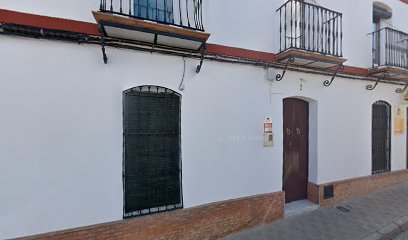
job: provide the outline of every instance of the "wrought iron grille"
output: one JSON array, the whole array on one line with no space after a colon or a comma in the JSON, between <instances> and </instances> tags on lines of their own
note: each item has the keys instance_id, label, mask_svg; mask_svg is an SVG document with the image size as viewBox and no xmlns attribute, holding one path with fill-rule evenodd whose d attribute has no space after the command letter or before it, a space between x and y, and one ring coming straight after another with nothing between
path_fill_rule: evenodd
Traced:
<instances>
[{"instance_id":1,"label":"wrought iron grille","mask_svg":"<svg viewBox=\"0 0 408 240\"><path fill-rule=\"evenodd\" d=\"M297 49L329 55L338 57L342 57L342 40L343 36L342 27L342 13L336 12L320 6L304 2L303 0L289 0L276 11L279 12L280 29L280 38L279 42L280 46L280 53L289 49Z\"/></svg>"},{"instance_id":2,"label":"wrought iron grille","mask_svg":"<svg viewBox=\"0 0 408 240\"><path fill-rule=\"evenodd\" d=\"M203 20L203 0L100 0L100 11L103 12L126 16L139 19L153 21L168 25L172 25L198 31L204 31Z\"/></svg>"},{"instance_id":3,"label":"wrought iron grille","mask_svg":"<svg viewBox=\"0 0 408 240\"><path fill-rule=\"evenodd\" d=\"M181 96L171 90L165 88L150 86L144 86L131 89L124 92L124 154L123 173L124 195L124 218L177 209L183 206L182 200L180 128L180 111Z\"/></svg>"},{"instance_id":4,"label":"wrought iron grille","mask_svg":"<svg viewBox=\"0 0 408 240\"><path fill-rule=\"evenodd\" d=\"M394 29L388 28L384 28L371 33L372 37L372 47L373 67L384 66L390 66L404 68L408 68L408 34Z\"/></svg>"},{"instance_id":5,"label":"wrought iron grille","mask_svg":"<svg viewBox=\"0 0 408 240\"><path fill-rule=\"evenodd\" d=\"M379 101L374 103L372 107L372 173L375 174L390 171L391 160L390 162L391 154L391 107L387 102Z\"/></svg>"}]
</instances>

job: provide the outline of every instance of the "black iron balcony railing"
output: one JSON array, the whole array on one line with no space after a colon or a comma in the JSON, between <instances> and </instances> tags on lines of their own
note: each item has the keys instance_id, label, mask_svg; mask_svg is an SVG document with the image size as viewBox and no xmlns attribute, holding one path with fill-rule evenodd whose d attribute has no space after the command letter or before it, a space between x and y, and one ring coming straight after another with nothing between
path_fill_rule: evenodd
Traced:
<instances>
[{"instance_id":1,"label":"black iron balcony railing","mask_svg":"<svg viewBox=\"0 0 408 240\"><path fill-rule=\"evenodd\" d=\"M133 18L153 21L158 23L180 27L198 31L204 31L203 20L203 0L100 0L100 11L103 12L126 16Z\"/></svg>"},{"instance_id":2,"label":"black iron balcony railing","mask_svg":"<svg viewBox=\"0 0 408 240\"><path fill-rule=\"evenodd\" d=\"M279 42L280 46L280 53L289 49L297 49L312 52L339 57L342 57L342 40L343 36L342 27L342 13L336 12L320 6L304 2L303 0L289 0L276 11L279 12L280 22L280 38Z\"/></svg>"},{"instance_id":3,"label":"black iron balcony railing","mask_svg":"<svg viewBox=\"0 0 408 240\"><path fill-rule=\"evenodd\" d=\"M408 34L394 29L388 28L384 28L371 33L372 37L372 49L373 67L384 66L388 66L395 67L404 68L408 69Z\"/></svg>"}]
</instances>

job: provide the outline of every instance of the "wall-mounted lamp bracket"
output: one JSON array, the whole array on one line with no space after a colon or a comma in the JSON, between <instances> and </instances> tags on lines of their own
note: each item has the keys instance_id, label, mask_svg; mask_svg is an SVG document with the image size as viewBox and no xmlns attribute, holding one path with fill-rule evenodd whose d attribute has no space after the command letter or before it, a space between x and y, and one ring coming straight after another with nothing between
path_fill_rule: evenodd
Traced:
<instances>
[{"instance_id":1,"label":"wall-mounted lamp bracket","mask_svg":"<svg viewBox=\"0 0 408 240\"><path fill-rule=\"evenodd\" d=\"M366 86L366 89L372 91L370 90L374 90L377 86L380 81L385 79L389 77L389 73L388 72L384 72L381 76L381 77L378 78L374 85L371 84Z\"/></svg>"},{"instance_id":2,"label":"wall-mounted lamp bracket","mask_svg":"<svg viewBox=\"0 0 408 240\"><path fill-rule=\"evenodd\" d=\"M289 64L293 64L295 62L295 58L294 57L290 57L286 63L284 70L282 73L283 74L277 74L276 77L276 81L281 81L285 75L286 72L289 65Z\"/></svg>"},{"instance_id":3,"label":"wall-mounted lamp bracket","mask_svg":"<svg viewBox=\"0 0 408 240\"><path fill-rule=\"evenodd\" d=\"M339 64L337 68L331 79L332 80L325 80L324 82L324 86L328 87L329 86L330 86L338 74L338 73L343 71L345 67L343 64Z\"/></svg>"}]
</instances>

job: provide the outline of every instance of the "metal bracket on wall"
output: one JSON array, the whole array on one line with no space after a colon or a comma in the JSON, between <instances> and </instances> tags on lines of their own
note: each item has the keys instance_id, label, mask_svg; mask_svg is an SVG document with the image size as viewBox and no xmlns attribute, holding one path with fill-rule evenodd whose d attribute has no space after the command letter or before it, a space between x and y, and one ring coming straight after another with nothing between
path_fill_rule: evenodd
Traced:
<instances>
[{"instance_id":1,"label":"metal bracket on wall","mask_svg":"<svg viewBox=\"0 0 408 240\"><path fill-rule=\"evenodd\" d=\"M104 38L102 37L101 39L102 51L104 63L107 64L108 59L107 56L105 48Z\"/></svg>"},{"instance_id":2,"label":"metal bracket on wall","mask_svg":"<svg viewBox=\"0 0 408 240\"><path fill-rule=\"evenodd\" d=\"M103 32L102 28L98 29L100 30L101 36L101 41L102 51L104 63L107 64L108 60L105 48L105 41Z\"/></svg>"},{"instance_id":3,"label":"metal bracket on wall","mask_svg":"<svg viewBox=\"0 0 408 240\"><path fill-rule=\"evenodd\" d=\"M377 86L380 81L389 77L389 73L388 72L384 72L381 76L381 77L378 78L374 85L371 84L366 86L366 89L369 90L374 90Z\"/></svg>"},{"instance_id":4,"label":"metal bracket on wall","mask_svg":"<svg viewBox=\"0 0 408 240\"><path fill-rule=\"evenodd\" d=\"M197 74L200 73L203 63L204 59L204 56L206 52L206 46L204 43L204 47L203 45L201 52L200 62L196 69L196 72Z\"/></svg>"},{"instance_id":5,"label":"metal bracket on wall","mask_svg":"<svg viewBox=\"0 0 408 240\"><path fill-rule=\"evenodd\" d=\"M290 57L286 63L284 70L282 73L283 74L277 74L276 77L276 81L281 81L285 75L286 72L289 65L289 64L293 64L295 62L295 58L294 57Z\"/></svg>"},{"instance_id":6,"label":"metal bracket on wall","mask_svg":"<svg viewBox=\"0 0 408 240\"><path fill-rule=\"evenodd\" d=\"M404 93L408 88L408 80L404 88L400 88L396 89L396 93Z\"/></svg>"},{"instance_id":7,"label":"metal bracket on wall","mask_svg":"<svg viewBox=\"0 0 408 240\"><path fill-rule=\"evenodd\" d=\"M330 86L336 77L338 73L343 71L345 67L343 64L339 64L337 68L331 79L332 80L325 80L324 82L324 86L328 87L329 86Z\"/></svg>"}]
</instances>

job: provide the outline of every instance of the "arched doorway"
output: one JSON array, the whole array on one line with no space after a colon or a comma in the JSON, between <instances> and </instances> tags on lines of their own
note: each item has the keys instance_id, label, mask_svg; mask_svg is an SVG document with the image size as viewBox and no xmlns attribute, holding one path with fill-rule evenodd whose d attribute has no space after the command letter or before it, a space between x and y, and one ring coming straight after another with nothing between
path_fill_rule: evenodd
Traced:
<instances>
[{"instance_id":1,"label":"arched doorway","mask_svg":"<svg viewBox=\"0 0 408 240\"><path fill-rule=\"evenodd\" d=\"M287 98L283 100L283 131L284 135L283 138L284 143L283 170L283 191L285 191L285 202L287 203L300 200L307 199L308 178L309 172L309 102L295 98Z\"/></svg>"},{"instance_id":2,"label":"arched doorway","mask_svg":"<svg viewBox=\"0 0 408 240\"><path fill-rule=\"evenodd\" d=\"M372 106L372 174L375 174L385 172L389 172L391 167L391 105L384 101L376 101Z\"/></svg>"}]
</instances>

